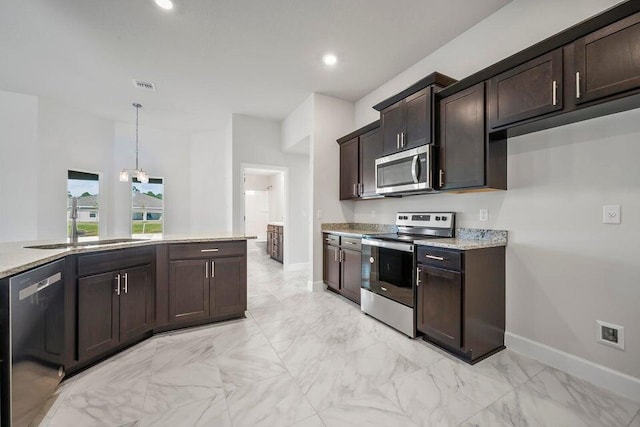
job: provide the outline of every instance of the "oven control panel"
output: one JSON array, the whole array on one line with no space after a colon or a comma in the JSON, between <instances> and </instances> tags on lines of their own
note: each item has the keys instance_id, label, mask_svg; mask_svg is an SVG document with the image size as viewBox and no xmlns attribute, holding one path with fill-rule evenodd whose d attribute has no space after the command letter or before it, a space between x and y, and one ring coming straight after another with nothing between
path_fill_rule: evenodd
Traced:
<instances>
[{"instance_id":1,"label":"oven control panel","mask_svg":"<svg viewBox=\"0 0 640 427\"><path fill-rule=\"evenodd\" d=\"M399 226L427 227L434 228L451 228L453 223L454 213L450 212L399 212L396 217L396 225Z\"/></svg>"}]
</instances>

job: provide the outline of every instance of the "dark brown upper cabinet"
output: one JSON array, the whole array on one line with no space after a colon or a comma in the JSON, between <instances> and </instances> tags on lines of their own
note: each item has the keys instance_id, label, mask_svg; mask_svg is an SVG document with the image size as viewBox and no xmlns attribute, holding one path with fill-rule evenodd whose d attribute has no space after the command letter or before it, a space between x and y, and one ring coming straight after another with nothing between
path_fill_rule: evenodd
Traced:
<instances>
[{"instance_id":1,"label":"dark brown upper cabinet","mask_svg":"<svg viewBox=\"0 0 640 427\"><path fill-rule=\"evenodd\" d=\"M501 134L488 135L486 130L485 97L485 84L481 83L445 98L440 101L439 151L439 169L437 174L438 188L442 190L452 190L465 191L487 189L506 189L506 136Z\"/></svg>"},{"instance_id":2,"label":"dark brown upper cabinet","mask_svg":"<svg viewBox=\"0 0 640 427\"><path fill-rule=\"evenodd\" d=\"M563 109L563 59L562 48L556 50L507 71L493 78L488 81L488 94L489 124L492 130Z\"/></svg>"},{"instance_id":3,"label":"dark brown upper cabinet","mask_svg":"<svg viewBox=\"0 0 640 427\"><path fill-rule=\"evenodd\" d=\"M380 112L380 123L383 145L383 155L389 155L401 151L432 143L434 136L433 128L435 104L434 93L441 88L453 83L456 80L438 73L433 73L401 92L373 107Z\"/></svg>"},{"instance_id":4,"label":"dark brown upper cabinet","mask_svg":"<svg viewBox=\"0 0 640 427\"><path fill-rule=\"evenodd\" d=\"M576 91L576 104L580 104L614 95L640 87L640 13L636 13L577 40L574 44L574 67Z\"/></svg>"},{"instance_id":5,"label":"dark brown upper cabinet","mask_svg":"<svg viewBox=\"0 0 640 427\"><path fill-rule=\"evenodd\" d=\"M376 193L375 170L375 160L383 155L382 139L378 120L336 141L340 144L340 200L360 199L378 197Z\"/></svg>"}]
</instances>

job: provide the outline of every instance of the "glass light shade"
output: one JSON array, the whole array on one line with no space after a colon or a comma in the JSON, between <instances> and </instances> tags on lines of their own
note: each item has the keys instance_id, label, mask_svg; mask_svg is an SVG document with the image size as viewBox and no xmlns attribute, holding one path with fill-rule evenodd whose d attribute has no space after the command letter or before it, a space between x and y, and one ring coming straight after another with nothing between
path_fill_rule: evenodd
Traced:
<instances>
[{"instance_id":1,"label":"glass light shade","mask_svg":"<svg viewBox=\"0 0 640 427\"><path fill-rule=\"evenodd\" d=\"M145 184L149 182L149 177L147 173L141 170L139 170L137 174L137 178L141 183L145 183Z\"/></svg>"},{"instance_id":2,"label":"glass light shade","mask_svg":"<svg viewBox=\"0 0 640 427\"><path fill-rule=\"evenodd\" d=\"M126 170L122 170L119 175L119 180L122 182L127 182L129 179L129 174Z\"/></svg>"}]
</instances>

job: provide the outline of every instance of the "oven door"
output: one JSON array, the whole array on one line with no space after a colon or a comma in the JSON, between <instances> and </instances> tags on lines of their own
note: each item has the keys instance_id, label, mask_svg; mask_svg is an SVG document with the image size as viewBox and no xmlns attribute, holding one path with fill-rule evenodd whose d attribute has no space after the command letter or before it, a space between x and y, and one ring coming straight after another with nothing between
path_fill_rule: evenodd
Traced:
<instances>
[{"instance_id":1,"label":"oven door","mask_svg":"<svg viewBox=\"0 0 640 427\"><path fill-rule=\"evenodd\" d=\"M417 148L377 159L376 158L375 165L376 192L379 194L391 194L412 193L432 190L431 175L431 145L426 145Z\"/></svg>"},{"instance_id":2,"label":"oven door","mask_svg":"<svg viewBox=\"0 0 640 427\"><path fill-rule=\"evenodd\" d=\"M363 275L362 288L409 307L414 308L414 248L413 244L367 239L362 240L362 267Z\"/></svg>"}]
</instances>

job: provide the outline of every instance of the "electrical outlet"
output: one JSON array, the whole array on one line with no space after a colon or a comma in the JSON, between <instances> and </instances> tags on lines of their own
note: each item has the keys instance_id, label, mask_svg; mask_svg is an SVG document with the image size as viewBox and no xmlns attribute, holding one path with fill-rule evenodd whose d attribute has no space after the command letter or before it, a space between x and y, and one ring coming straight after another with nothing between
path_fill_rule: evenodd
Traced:
<instances>
[{"instance_id":1,"label":"electrical outlet","mask_svg":"<svg viewBox=\"0 0 640 427\"><path fill-rule=\"evenodd\" d=\"M599 343L614 347L619 349L624 350L624 327L606 322L598 320L596 320L597 326L597 340Z\"/></svg>"},{"instance_id":2,"label":"electrical outlet","mask_svg":"<svg viewBox=\"0 0 640 427\"><path fill-rule=\"evenodd\" d=\"M323 211L320 209L318 210L317 211L317 219L322 219L323 215Z\"/></svg>"},{"instance_id":3,"label":"electrical outlet","mask_svg":"<svg viewBox=\"0 0 640 427\"><path fill-rule=\"evenodd\" d=\"M620 205L603 205L603 223L608 224L621 224L621 212Z\"/></svg>"},{"instance_id":4,"label":"electrical outlet","mask_svg":"<svg viewBox=\"0 0 640 427\"><path fill-rule=\"evenodd\" d=\"M488 209L480 209L479 212L479 220L482 221L488 221L489 214Z\"/></svg>"}]
</instances>

